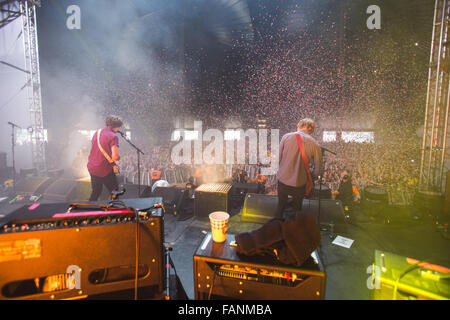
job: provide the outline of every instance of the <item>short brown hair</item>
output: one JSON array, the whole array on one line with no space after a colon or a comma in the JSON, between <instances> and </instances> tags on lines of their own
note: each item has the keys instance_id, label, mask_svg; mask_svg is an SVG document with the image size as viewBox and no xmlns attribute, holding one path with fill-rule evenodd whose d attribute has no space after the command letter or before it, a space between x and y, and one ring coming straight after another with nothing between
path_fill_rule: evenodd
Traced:
<instances>
[{"instance_id":1,"label":"short brown hair","mask_svg":"<svg viewBox=\"0 0 450 320\"><path fill-rule=\"evenodd\" d=\"M314 130L316 126L315 121L309 118L304 118L299 121L298 126L301 128L305 127L309 130Z\"/></svg>"},{"instance_id":2,"label":"short brown hair","mask_svg":"<svg viewBox=\"0 0 450 320\"><path fill-rule=\"evenodd\" d=\"M106 126L110 127L111 128L117 128L122 126L123 124L122 120L118 117L113 115L109 115L111 116L107 116L105 120Z\"/></svg>"}]
</instances>

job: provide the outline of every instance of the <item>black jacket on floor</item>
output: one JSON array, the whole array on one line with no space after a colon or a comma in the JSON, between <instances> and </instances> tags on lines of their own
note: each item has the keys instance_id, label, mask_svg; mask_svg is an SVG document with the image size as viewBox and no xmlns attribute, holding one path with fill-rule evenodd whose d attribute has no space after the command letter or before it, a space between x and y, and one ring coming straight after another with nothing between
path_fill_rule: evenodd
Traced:
<instances>
[{"instance_id":1,"label":"black jacket on floor","mask_svg":"<svg viewBox=\"0 0 450 320\"><path fill-rule=\"evenodd\" d=\"M296 213L295 217L288 217L284 219L272 219L260 228L253 231L237 234L235 238L238 253L246 255L270 255L275 256L281 263L289 265L301 266L310 256L313 251L319 246L321 237L319 228L314 217L303 213Z\"/></svg>"}]
</instances>

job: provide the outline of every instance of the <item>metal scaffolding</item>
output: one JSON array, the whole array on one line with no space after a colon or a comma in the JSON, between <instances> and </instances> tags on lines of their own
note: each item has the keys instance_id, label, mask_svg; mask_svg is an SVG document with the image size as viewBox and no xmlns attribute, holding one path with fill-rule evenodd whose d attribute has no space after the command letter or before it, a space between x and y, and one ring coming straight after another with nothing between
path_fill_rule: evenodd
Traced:
<instances>
[{"instance_id":1,"label":"metal scaffolding","mask_svg":"<svg viewBox=\"0 0 450 320\"><path fill-rule=\"evenodd\" d=\"M19 0L17 1L5 0L0 2L0 11L2 14L2 18L0 22L0 29L22 16L22 33L25 63L25 68L23 69L10 65L12 67L20 70L26 72L26 80L27 98L29 107L30 125L29 129L30 133L32 153L32 159L34 167L41 173L46 172L45 147L45 131L43 127L43 117L41 91L40 74L38 44L37 33L36 6L40 6L40 0Z\"/></svg>"},{"instance_id":2,"label":"metal scaffolding","mask_svg":"<svg viewBox=\"0 0 450 320\"><path fill-rule=\"evenodd\" d=\"M14 21L21 16L21 14L19 8L19 3L18 1L4 0L5 1L0 1L0 29L6 26L10 23Z\"/></svg>"},{"instance_id":3,"label":"metal scaffolding","mask_svg":"<svg viewBox=\"0 0 450 320\"><path fill-rule=\"evenodd\" d=\"M450 13L449 1L445 0L436 0L432 36L431 49L428 80L428 84L422 152L419 182L419 190L424 191L442 193L444 181L443 179L446 156L449 108L450 104L449 49L449 35Z\"/></svg>"},{"instance_id":4,"label":"metal scaffolding","mask_svg":"<svg viewBox=\"0 0 450 320\"><path fill-rule=\"evenodd\" d=\"M27 96L29 105L30 121L31 126L30 131L33 164L37 171L41 173L46 172L45 149L45 132L43 126L43 117L41 91L40 74L38 46L36 12L36 1L20 1L20 9L22 16L22 26L25 62L25 69L29 71L27 74Z\"/></svg>"}]
</instances>

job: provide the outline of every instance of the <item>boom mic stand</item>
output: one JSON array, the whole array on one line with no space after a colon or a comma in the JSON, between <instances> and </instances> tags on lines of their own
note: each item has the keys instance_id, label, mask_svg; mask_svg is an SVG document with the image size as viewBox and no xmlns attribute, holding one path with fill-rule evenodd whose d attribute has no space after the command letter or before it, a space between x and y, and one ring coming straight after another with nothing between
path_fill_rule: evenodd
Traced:
<instances>
[{"instance_id":1,"label":"boom mic stand","mask_svg":"<svg viewBox=\"0 0 450 320\"><path fill-rule=\"evenodd\" d=\"M319 228L323 229L322 228L320 220L321 210L321 200L322 182L322 176L319 176L319 184L318 203L318 222ZM329 150L323 147L321 147L322 155L322 160L324 157L325 152L328 152L334 155L336 155L336 153ZM332 228L331 233L335 232L333 231L334 228L332 224L329 224L328 227ZM330 234L330 238L332 235L333 234Z\"/></svg>"},{"instance_id":2,"label":"boom mic stand","mask_svg":"<svg viewBox=\"0 0 450 320\"><path fill-rule=\"evenodd\" d=\"M126 137L124 133L120 131L116 131L122 136L122 138L126 141L136 150L137 154L137 158L138 174L138 197L140 197L141 193L141 181L140 164L140 154L144 155L144 152L143 152L135 145L128 139Z\"/></svg>"},{"instance_id":3,"label":"boom mic stand","mask_svg":"<svg viewBox=\"0 0 450 320\"><path fill-rule=\"evenodd\" d=\"M11 135L12 139L12 157L13 175L13 193L15 197L16 189L16 178L15 159L15 128L21 128L21 127L11 122L8 122L9 125L11 125L12 133Z\"/></svg>"}]
</instances>

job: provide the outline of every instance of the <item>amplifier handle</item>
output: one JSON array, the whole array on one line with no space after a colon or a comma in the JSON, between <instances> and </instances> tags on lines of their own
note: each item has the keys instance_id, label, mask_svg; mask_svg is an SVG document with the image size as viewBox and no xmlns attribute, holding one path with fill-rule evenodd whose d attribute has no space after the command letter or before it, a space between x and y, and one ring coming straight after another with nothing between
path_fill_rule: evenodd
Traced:
<instances>
[{"instance_id":1,"label":"amplifier handle","mask_svg":"<svg viewBox=\"0 0 450 320\"><path fill-rule=\"evenodd\" d=\"M78 217L91 216L106 215L110 215L125 214L134 213L133 211L127 210L114 210L110 211L98 211L80 212L62 213L58 213L53 215L52 218L67 218Z\"/></svg>"}]
</instances>

